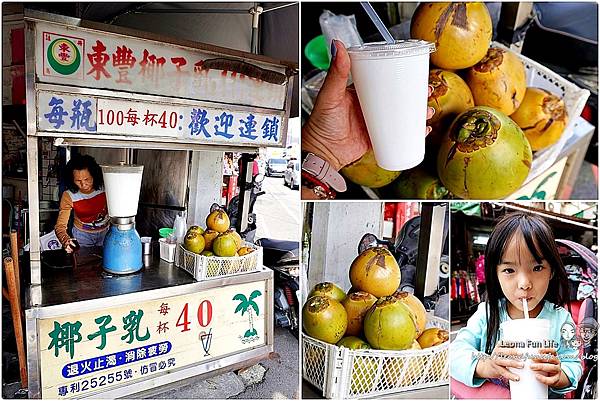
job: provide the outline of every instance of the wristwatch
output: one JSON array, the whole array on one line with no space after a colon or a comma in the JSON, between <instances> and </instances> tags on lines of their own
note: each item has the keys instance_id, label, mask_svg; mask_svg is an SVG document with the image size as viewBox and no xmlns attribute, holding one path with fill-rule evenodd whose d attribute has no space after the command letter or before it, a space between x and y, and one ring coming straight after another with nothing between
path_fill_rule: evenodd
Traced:
<instances>
[{"instance_id":1,"label":"wristwatch","mask_svg":"<svg viewBox=\"0 0 600 401\"><path fill-rule=\"evenodd\" d=\"M347 187L344 178L326 161L312 153L307 153L302 163L302 174L303 182L321 199L334 199L337 193L346 191Z\"/></svg>"}]
</instances>

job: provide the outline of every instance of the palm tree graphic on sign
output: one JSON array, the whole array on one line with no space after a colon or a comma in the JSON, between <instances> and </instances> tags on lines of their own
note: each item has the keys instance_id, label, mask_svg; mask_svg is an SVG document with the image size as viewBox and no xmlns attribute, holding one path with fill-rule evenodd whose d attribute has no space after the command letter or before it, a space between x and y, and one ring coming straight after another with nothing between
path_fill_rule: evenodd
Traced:
<instances>
[{"instance_id":1,"label":"palm tree graphic on sign","mask_svg":"<svg viewBox=\"0 0 600 401\"><path fill-rule=\"evenodd\" d=\"M248 311L249 327L250 327L245 333L243 337L245 339L257 337L257 332L253 325L253 313L256 313L257 317L259 314L259 305L253 300L263 294L259 290L255 290L250 294L249 298L242 294L236 294L233 298L233 300L241 301L236 308L234 313L237 313L241 311L242 316Z\"/></svg>"}]
</instances>

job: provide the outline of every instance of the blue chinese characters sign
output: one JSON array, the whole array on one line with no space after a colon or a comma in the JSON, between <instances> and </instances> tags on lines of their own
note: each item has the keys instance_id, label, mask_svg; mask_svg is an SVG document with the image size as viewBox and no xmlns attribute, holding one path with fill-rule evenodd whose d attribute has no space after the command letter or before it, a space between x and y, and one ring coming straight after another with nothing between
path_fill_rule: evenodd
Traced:
<instances>
[{"instance_id":1,"label":"blue chinese characters sign","mask_svg":"<svg viewBox=\"0 0 600 401\"><path fill-rule=\"evenodd\" d=\"M77 95L40 91L38 95L39 110L38 115L38 131L55 131L88 134L125 135L129 136L174 138L196 142L230 144L249 144L259 146L275 146L282 143L282 120L283 112L265 113L224 108L207 107L203 104L195 105L179 105L133 101L84 95Z\"/></svg>"}]
</instances>

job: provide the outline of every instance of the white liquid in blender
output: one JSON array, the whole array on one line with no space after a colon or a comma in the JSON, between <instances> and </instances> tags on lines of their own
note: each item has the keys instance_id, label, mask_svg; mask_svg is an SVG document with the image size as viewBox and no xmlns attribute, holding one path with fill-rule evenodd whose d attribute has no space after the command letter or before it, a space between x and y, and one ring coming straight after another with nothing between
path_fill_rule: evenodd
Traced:
<instances>
[{"instance_id":1,"label":"white liquid in blender","mask_svg":"<svg viewBox=\"0 0 600 401\"><path fill-rule=\"evenodd\" d=\"M138 204L142 177L142 173L112 173L104 172L103 174L109 215L112 217L123 217L136 216Z\"/></svg>"}]
</instances>

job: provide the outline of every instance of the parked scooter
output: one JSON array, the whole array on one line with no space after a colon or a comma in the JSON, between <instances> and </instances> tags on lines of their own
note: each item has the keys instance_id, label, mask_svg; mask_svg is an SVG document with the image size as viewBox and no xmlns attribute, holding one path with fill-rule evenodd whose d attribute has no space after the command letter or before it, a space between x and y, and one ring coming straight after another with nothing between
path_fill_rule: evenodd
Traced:
<instances>
[{"instance_id":1,"label":"parked scooter","mask_svg":"<svg viewBox=\"0 0 600 401\"><path fill-rule=\"evenodd\" d=\"M275 272L274 293L274 306L275 324L280 327L289 329L296 338L298 338L299 316L299 309L297 293L299 289L299 243L294 241L277 240L266 238L260 238L255 243L263 248L263 264Z\"/></svg>"},{"instance_id":2,"label":"parked scooter","mask_svg":"<svg viewBox=\"0 0 600 401\"><path fill-rule=\"evenodd\" d=\"M256 214L253 212L254 206L258 197L266 193L262 190L262 183L264 179L264 175L258 173L253 179L251 186L248 217L248 225L245 231L239 233L243 239L248 242L253 242L255 235L257 226L256 225ZM230 219L231 227L237 227L239 200L239 195L235 195L231 200L227 208L227 213Z\"/></svg>"}]
</instances>

